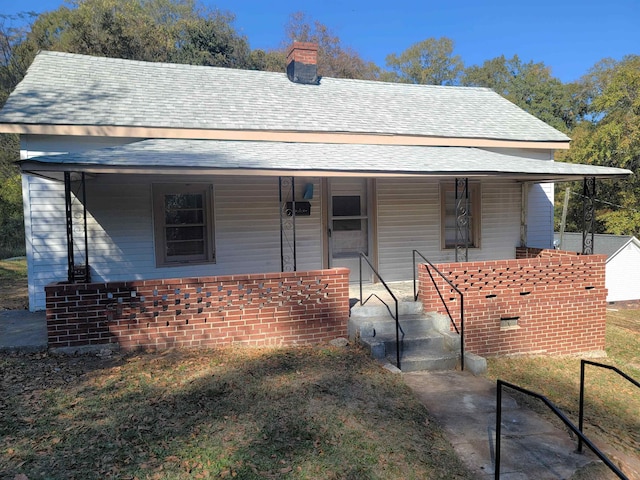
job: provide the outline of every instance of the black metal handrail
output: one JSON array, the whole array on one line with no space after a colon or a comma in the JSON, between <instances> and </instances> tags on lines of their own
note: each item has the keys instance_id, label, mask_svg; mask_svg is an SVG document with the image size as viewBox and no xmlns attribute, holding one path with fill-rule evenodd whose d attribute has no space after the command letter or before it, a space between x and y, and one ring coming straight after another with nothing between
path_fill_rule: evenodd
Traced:
<instances>
[{"instance_id":1,"label":"black metal handrail","mask_svg":"<svg viewBox=\"0 0 640 480\"><path fill-rule=\"evenodd\" d=\"M399 313L398 301L394 294L366 256L361 251L359 258L359 277L360 299L360 304L363 305L373 297L377 298L385 305L391 316L395 320L396 332L396 352L397 368L401 370L400 349L400 331L404 337L404 333L399 323ZM395 316L394 314L389 306L384 300L374 293L370 294L363 302L362 263L363 258L367 263L372 271L382 284L395 302Z\"/></svg>"},{"instance_id":2,"label":"black metal handrail","mask_svg":"<svg viewBox=\"0 0 640 480\"><path fill-rule=\"evenodd\" d=\"M583 359L581 361L580 392L579 407L579 424L578 428L582 433L584 422L584 397L585 375L585 367L587 364L606 369L611 370L618 374L637 387L640 388L640 383L636 380L614 366L604 364ZM578 452L582 452L582 440L579 436L578 448Z\"/></svg>"},{"instance_id":3,"label":"black metal handrail","mask_svg":"<svg viewBox=\"0 0 640 480\"><path fill-rule=\"evenodd\" d=\"M460 335L461 353L461 370L464 370L464 296L462 292L441 272L423 255L418 251L414 249L413 252L413 283L414 301L417 301L419 292L417 291L416 282L416 253L428 264L426 269L451 322L456 332ZM429 267L430 267L453 289L457 292L460 297L460 330L455 322L446 302L440 290L437 285Z\"/></svg>"},{"instance_id":4,"label":"black metal handrail","mask_svg":"<svg viewBox=\"0 0 640 480\"><path fill-rule=\"evenodd\" d=\"M600 460L621 479L628 480L622 471L583 434L581 430L577 427L558 409L556 405L543 395L526 389L516 385L497 379L496 419L495 461L495 479L500 479L500 473L501 429L502 405L502 387L504 386L539 399L549 407L554 414L596 454Z\"/></svg>"}]
</instances>

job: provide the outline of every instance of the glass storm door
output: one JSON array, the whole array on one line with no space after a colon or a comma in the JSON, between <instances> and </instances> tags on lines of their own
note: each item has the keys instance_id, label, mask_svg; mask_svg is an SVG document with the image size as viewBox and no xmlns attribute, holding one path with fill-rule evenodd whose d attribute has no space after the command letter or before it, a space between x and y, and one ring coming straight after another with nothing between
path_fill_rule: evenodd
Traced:
<instances>
[{"instance_id":1,"label":"glass storm door","mask_svg":"<svg viewBox=\"0 0 640 480\"><path fill-rule=\"evenodd\" d=\"M329 231L329 254L331 267L346 267L351 269L350 282L359 282L359 256L361 252L368 256L370 251L369 242L368 200L366 179L330 179ZM362 280L370 281L368 267L362 266L367 277Z\"/></svg>"}]
</instances>

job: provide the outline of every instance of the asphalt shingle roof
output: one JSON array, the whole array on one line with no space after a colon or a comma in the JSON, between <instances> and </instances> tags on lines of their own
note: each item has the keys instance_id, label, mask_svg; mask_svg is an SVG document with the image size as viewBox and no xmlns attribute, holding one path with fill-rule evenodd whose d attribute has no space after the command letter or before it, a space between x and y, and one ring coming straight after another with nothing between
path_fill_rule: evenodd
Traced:
<instances>
[{"instance_id":1,"label":"asphalt shingle roof","mask_svg":"<svg viewBox=\"0 0 640 480\"><path fill-rule=\"evenodd\" d=\"M490 89L400 84L370 81L322 78L319 85L303 85L290 82L284 73L277 73L161 63L153 63L44 51L37 55L26 76L11 95L0 114L0 123L15 124L126 126L180 128L364 133L534 141L569 141L567 136L527 113Z\"/></svg>"},{"instance_id":2,"label":"asphalt shingle roof","mask_svg":"<svg viewBox=\"0 0 640 480\"><path fill-rule=\"evenodd\" d=\"M102 167L138 169L162 168L193 169L219 169L312 172L332 172L338 174L353 172L372 174L447 175L463 174L469 176L499 175L536 180L565 178L569 179L587 176L623 176L631 172L623 169L547 161L537 161L514 155L476 148L464 147L437 147L269 142L200 140L149 139L126 145L76 153L37 157L33 158L29 162L71 167L78 170L99 171Z\"/></svg>"}]
</instances>

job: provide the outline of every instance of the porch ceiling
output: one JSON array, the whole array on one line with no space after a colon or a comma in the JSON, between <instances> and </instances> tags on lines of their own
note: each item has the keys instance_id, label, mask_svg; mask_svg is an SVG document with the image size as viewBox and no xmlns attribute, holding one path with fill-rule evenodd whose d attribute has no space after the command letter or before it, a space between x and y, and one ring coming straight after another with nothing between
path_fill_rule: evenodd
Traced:
<instances>
[{"instance_id":1,"label":"porch ceiling","mask_svg":"<svg viewBox=\"0 0 640 480\"><path fill-rule=\"evenodd\" d=\"M608 178L626 177L633 172L624 169L532 159L512 153L502 153L478 148L304 143L241 141L152 139L126 145L76 153L34 157L20 162L22 171L61 179L61 172L72 171L99 174L127 173L132 174L211 175L310 176L334 177L343 176L391 177L408 177L412 176L486 178L497 177L536 182L577 180L585 177Z\"/></svg>"}]
</instances>

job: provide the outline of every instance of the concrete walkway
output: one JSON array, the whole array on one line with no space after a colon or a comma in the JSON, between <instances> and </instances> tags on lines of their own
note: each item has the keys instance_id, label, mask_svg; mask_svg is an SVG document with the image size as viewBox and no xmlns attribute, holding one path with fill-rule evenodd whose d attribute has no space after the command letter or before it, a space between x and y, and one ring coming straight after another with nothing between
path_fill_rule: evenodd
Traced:
<instances>
[{"instance_id":1,"label":"concrete walkway","mask_svg":"<svg viewBox=\"0 0 640 480\"><path fill-rule=\"evenodd\" d=\"M0 310L0 351L10 351L14 350L29 351L39 351L46 350L47 346L47 336L46 317L45 312L37 312L33 313L25 310Z\"/></svg>"},{"instance_id":2,"label":"concrete walkway","mask_svg":"<svg viewBox=\"0 0 640 480\"><path fill-rule=\"evenodd\" d=\"M430 413L444 429L445 433L459 456L476 475L478 479L494 479L496 407L496 383L487 379L462 372L447 371L443 372L414 372L403 374L405 381L425 406ZM575 453L577 442L571 440L568 432L558 428L529 409L520 407L507 391L503 391L502 402L502 438L500 478L504 480L547 479L569 479L581 467L599 460L586 448L584 454Z\"/></svg>"}]
</instances>

